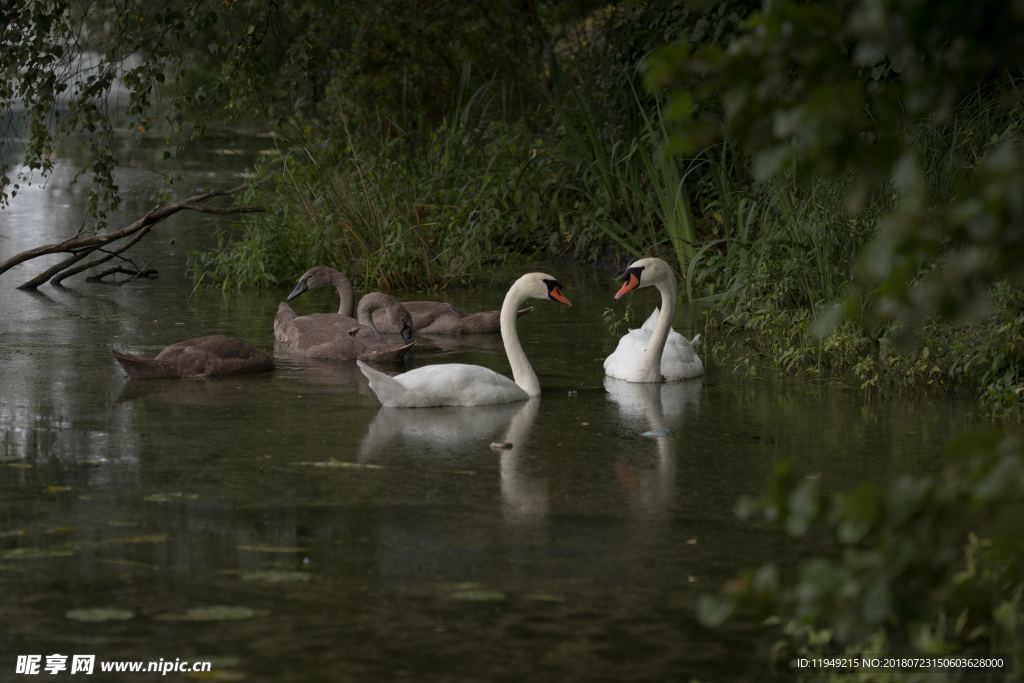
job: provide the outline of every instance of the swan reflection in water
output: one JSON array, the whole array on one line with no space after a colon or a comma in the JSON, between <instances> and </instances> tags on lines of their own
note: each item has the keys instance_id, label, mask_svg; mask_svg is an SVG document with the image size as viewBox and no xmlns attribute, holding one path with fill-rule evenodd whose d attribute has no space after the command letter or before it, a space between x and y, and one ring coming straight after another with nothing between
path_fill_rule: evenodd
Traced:
<instances>
[{"instance_id":1,"label":"swan reflection in water","mask_svg":"<svg viewBox=\"0 0 1024 683\"><path fill-rule=\"evenodd\" d=\"M678 441L676 437L698 413L703 382L699 380L665 383L636 383L605 377L604 384L609 399L615 406L619 415L619 429L625 433L633 432L654 442L657 457L652 468L639 463L636 458L619 457L616 467L616 477L635 505L643 512L657 512L663 510L671 501L673 495ZM635 453L644 454L644 449L636 449Z\"/></svg>"},{"instance_id":2,"label":"swan reflection in water","mask_svg":"<svg viewBox=\"0 0 1024 683\"><path fill-rule=\"evenodd\" d=\"M460 453L473 453L490 454L489 445L498 438L503 427L507 426L522 404L498 404L473 407L443 407L410 409L381 407L369 425L360 445L357 457L361 463L395 452L400 449L414 451L419 454L449 455Z\"/></svg>"},{"instance_id":3,"label":"swan reflection in water","mask_svg":"<svg viewBox=\"0 0 1024 683\"><path fill-rule=\"evenodd\" d=\"M415 409L381 408L369 426L358 451L358 462L366 462L395 452L400 449L413 449L419 454L448 456L464 452L490 461L495 452L489 447L493 444L499 456L500 488L506 522L519 524L543 519L548 507L547 478L528 477L520 471L520 460L539 410L540 399L531 399L526 402L473 407L444 407Z\"/></svg>"},{"instance_id":4,"label":"swan reflection in water","mask_svg":"<svg viewBox=\"0 0 1024 683\"><path fill-rule=\"evenodd\" d=\"M372 395L367 381L353 361L304 358L291 352L286 344L276 343L274 351L276 369L274 374L278 378L288 378L309 386L330 387L352 386L362 395ZM404 365L393 362L390 367L401 369Z\"/></svg>"},{"instance_id":5,"label":"swan reflection in water","mask_svg":"<svg viewBox=\"0 0 1024 683\"><path fill-rule=\"evenodd\" d=\"M540 406L540 398L533 398L518 406L518 410L512 418L501 440L500 476L504 518L507 525L524 525L542 521L548 511L548 483L546 477L529 477L521 471L520 460Z\"/></svg>"},{"instance_id":6,"label":"swan reflection in water","mask_svg":"<svg viewBox=\"0 0 1024 683\"><path fill-rule=\"evenodd\" d=\"M381 408L370 424L359 448L358 460L365 462L403 450L429 455L471 454L475 457L484 457L493 453L488 447L493 442L498 449L501 499L505 523L511 526L526 526L543 521L550 507L548 477L529 474L523 463L529 454L528 442L540 408L540 398L520 403L472 407L447 407L414 409ZM605 377L606 394L618 413L618 431L636 434L640 443L633 457L619 457L614 476L639 513L647 514L660 512L671 502L674 490L678 437L699 411L702 381L692 381L661 384L628 382ZM653 441L654 461L647 460L645 446L648 440Z\"/></svg>"}]
</instances>

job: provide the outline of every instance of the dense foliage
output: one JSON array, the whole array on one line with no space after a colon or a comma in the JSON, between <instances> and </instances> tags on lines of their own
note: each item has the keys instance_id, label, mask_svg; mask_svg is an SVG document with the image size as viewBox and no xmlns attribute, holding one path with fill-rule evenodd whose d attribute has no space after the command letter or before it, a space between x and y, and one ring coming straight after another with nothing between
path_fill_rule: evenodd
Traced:
<instances>
[{"instance_id":1,"label":"dense foliage","mask_svg":"<svg viewBox=\"0 0 1024 683\"><path fill-rule=\"evenodd\" d=\"M881 667L869 673L864 667L848 666L825 672L820 668L803 672L811 680L856 681L870 675L877 680L1019 680L1024 673L1024 574L1019 541L1024 523L1024 453L1018 438L983 434L962 435L951 447L947 466L936 476L900 477L883 488L864 483L847 492L825 495L819 479L802 478L788 462L779 464L766 497L740 501L739 514L777 524L793 536L815 538L838 547L835 552L803 562L796 571L772 563L743 573L719 595L705 596L698 607L706 624L719 625L737 609L781 625L781 634L774 650L778 670L793 672L792 659L843 656L854 658L917 657L1001 657L1004 665L981 671L944 667L918 672L911 667Z\"/></svg>"},{"instance_id":2,"label":"dense foliage","mask_svg":"<svg viewBox=\"0 0 1024 683\"><path fill-rule=\"evenodd\" d=\"M781 0L752 15L728 49L674 45L652 59L647 83L670 88L676 147L690 150L723 136L750 156L754 184L743 190L743 226L756 203L762 237L749 249L746 234L727 242L719 257L732 277L714 320L718 331L754 344L761 365L858 375L864 389L880 389L885 383L955 387L973 370L988 408L1019 417L1024 384L1021 338L1024 219L1024 141L1020 85L1024 13L1013 2L976 5L919 1L800 3ZM801 478L790 463L781 463L766 498L740 505L743 515L759 514L797 536L812 534L830 551L792 566L767 565L742 575L719 595L705 597L701 610L706 624L718 625L737 607L755 610L780 628L777 649L781 670L815 680L908 680L925 674L903 670L791 669L792 657L1000 655L1006 667L984 672L988 680L1019 680L1023 673L1024 582L1019 545L1024 452L1015 436L971 436L954 444L940 473L899 479L882 487L864 482L849 492L824 493L818 480ZM933 674L951 681L972 678L977 672L952 668ZM842 308L825 308L835 299L846 299ZM917 346L906 346L910 331L917 334Z\"/></svg>"}]
</instances>

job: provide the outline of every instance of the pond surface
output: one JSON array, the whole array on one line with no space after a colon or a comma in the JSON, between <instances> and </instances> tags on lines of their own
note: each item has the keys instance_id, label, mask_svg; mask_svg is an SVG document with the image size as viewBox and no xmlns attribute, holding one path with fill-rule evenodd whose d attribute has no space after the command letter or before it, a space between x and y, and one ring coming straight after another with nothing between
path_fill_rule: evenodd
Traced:
<instances>
[{"instance_id":1,"label":"pond surface","mask_svg":"<svg viewBox=\"0 0 1024 683\"><path fill-rule=\"evenodd\" d=\"M112 346L151 355L169 343L204 334L236 333L271 351L274 310L291 285L267 292L230 292L194 286L183 263L189 250L210 243L211 221L182 214L159 227L134 256L160 271L160 279L112 287L71 278L67 288L25 293L13 288L46 264L26 264L0 277L0 661L0 680L12 679L16 654L95 654L98 660L213 660L215 680L290 681L346 680L567 681L757 680L771 642L755 626L706 631L694 618L694 602L745 565L768 559L787 563L812 550L764 527L736 521L732 510L738 497L759 492L775 461L792 456L801 471L835 488L932 467L950 434L963 424L962 406L944 403L865 402L857 392L806 384L777 385L737 376L709 361L705 380L660 386L604 381L601 363L617 342L602 319L618 283L587 269L531 263L510 264L478 289L445 292L443 297L467 309L498 308L508 283L525 270L543 269L560 278L575 307L537 305L518 327L544 388L542 398L509 406L412 410L382 409L353 364L303 363L276 349L277 372L215 381L128 381L109 353ZM0 257L74 233L84 199L61 172L46 189L30 190L0 217ZM499 338L494 337L419 339L412 365L467 361L509 372ZM131 220L149 207L144 174L125 172L120 184L134 189L119 216ZM300 313L335 308L331 293L317 292L295 302ZM636 314L643 317L657 302L655 291L631 294ZM193 165L210 167L218 157L214 148ZM695 331L682 315L676 327L686 335ZM209 182L235 182L224 172Z\"/></svg>"}]
</instances>

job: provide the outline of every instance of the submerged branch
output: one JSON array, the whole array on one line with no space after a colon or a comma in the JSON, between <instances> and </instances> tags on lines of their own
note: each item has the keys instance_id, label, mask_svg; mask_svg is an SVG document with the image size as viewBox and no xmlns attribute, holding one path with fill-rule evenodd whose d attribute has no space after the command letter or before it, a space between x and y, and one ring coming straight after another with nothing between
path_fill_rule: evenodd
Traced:
<instances>
[{"instance_id":1,"label":"submerged branch","mask_svg":"<svg viewBox=\"0 0 1024 683\"><path fill-rule=\"evenodd\" d=\"M105 277L123 274L132 276L130 282L140 278L152 279L158 277L158 272L154 269L132 269L118 265L109 268L101 272L86 278L87 282L102 282ZM125 283L115 283L119 285Z\"/></svg>"},{"instance_id":2,"label":"submerged branch","mask_svg":"<svg viewBox=\"0 0 1024 683\"><path fill-rule=\"evenodd\" d=\"M126 259L126 257L121 256L122 253L136 244L150 231L151 225L139 231L129 240L114 250L106 250L98 247L98 250L104 252L105 255L81 265L59 272L51 278L51 282L53 286L60 286L63 280L69 277L104 263L115 257ZM87 278L87 281L94 281L93 278ZM85 255L92 252L84 252Z\"/></svg>"},{"instance_id":3,"label":"submerged branch","mask_svg":"<svg viewBox=\"0 0 1024 683\"><path fill-rule=\"evenodd\" d=\"M155 224L183 210L219 215L262 212L264 208L253 206L215 207L205 206L201 204L213 198L236 194L247 186L239 186L228 190L217 190L194 195L181 201L153 208L137 220L121 228L103 233L82 236L80 231L70 238L61 242L44 245L16 254L0 264L0 275L20 264L45 255L64 253L72 255L19 286L20 289L34 289L54 277L54 284L58 284L68 277L113 258L140 241L152 228ZM126 237L133 237L128 243L108 252L106 256L94 260L83 266L72 267L91 253Z\"/></svg>"}]
</instances>

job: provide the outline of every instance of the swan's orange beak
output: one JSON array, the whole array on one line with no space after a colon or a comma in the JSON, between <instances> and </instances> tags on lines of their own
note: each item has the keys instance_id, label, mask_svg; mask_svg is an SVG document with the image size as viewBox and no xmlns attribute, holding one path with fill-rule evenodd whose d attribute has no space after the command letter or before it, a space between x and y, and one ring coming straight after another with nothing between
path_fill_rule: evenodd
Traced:
<instances>
[{"instance_id":1,"label":"swan's orange beak","mask_svg":"<svg viewBox=\"0 0 1024 683\"><path fill-rule=\"evenodd\" d=\"M564 295L558 287L554 287L549 290L549 297L553 300L568 306L572 306L572 302Z\"/></svg>"},{"instance_id":2,"label":"swan's orange beak","mask_svg":"<svg viewBox=\"0 0 1024 683\"><path fill-rule=\"evenodd\" d=\"M628 277L626 281L614 296L614 299L617 300L634 289L639 285L640 281L639 277L633 272L629 272Z\"/></svg>"}]
</instances>

